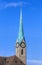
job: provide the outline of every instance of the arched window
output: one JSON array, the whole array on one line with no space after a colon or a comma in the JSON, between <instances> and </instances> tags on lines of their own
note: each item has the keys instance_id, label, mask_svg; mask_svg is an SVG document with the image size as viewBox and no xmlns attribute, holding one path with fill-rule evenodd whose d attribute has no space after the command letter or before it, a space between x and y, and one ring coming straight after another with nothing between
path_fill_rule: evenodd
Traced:
<instances>
[{"instance_id":1,"label":"arched window","mask_svg":"<svg viewBox=\"0 0 42 65\"><path fill-rule=\"evenodd\" d=\"M21 51L21 55L23 55L23 48Z\"/></svg>"}]
</instances>

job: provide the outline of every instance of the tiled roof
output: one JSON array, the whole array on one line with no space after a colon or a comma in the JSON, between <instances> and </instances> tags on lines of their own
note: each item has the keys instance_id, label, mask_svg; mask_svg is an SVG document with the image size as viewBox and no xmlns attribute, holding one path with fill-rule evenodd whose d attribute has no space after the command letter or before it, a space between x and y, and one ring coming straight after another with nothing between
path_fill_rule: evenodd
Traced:
<instances>
[{"instance_id":1,"label":"tiled roof","mask_svg":"<svg viewBox=\"0 0 42 65\"><path fill-rule=\"evenodd\" d=\"M11 56L9 57L0 57L0 65L26 65L18 58L16 57L18 56Z\"/></svg>"}]
</instances>

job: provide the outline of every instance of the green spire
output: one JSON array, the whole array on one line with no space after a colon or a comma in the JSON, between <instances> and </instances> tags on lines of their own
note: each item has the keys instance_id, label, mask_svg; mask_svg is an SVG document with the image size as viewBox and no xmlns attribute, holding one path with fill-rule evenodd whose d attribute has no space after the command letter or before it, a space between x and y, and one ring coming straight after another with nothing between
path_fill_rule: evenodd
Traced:
<instances>
[{"instance_id":1,"label":"green spire","mask_svg":"<svg viewBox=\"0 0 42 65\"><path fill-rule=\"evenodd\" d=\"M19 44L23 41L21 40L25 40L24 39L23 27L22 15L22 8L20 11L20 24L19 29L18 40Z\"/></svg>"}]
</instances>

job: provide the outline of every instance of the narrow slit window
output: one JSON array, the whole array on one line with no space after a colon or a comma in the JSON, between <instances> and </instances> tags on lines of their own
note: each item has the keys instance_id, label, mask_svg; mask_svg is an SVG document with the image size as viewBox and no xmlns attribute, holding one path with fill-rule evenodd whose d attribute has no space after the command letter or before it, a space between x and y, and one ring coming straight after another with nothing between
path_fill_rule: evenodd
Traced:
<instances>
[{"instance_id":1,"label":"narrow slit window","mask_svg":"<svg viewBox=\"0 0 42 65\"><path fill-rule=\"evenodd\" d=\"M23 48L21 51L21 55L23 55Z\"/></svg>"}]
</instances>

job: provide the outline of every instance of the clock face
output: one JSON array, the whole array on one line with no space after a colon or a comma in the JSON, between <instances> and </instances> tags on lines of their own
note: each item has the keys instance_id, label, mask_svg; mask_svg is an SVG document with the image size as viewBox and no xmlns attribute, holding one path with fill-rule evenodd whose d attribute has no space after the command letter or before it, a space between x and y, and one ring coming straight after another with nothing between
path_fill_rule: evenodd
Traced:
<instances>
[{"instance_id":1,"label":"clock face","mask_svg":"<svg viewBox=\"0 0 42 65\"><path fill-rule=\"evenodd\" d=\"M25 48L26 46L24 42L22 42L21 45L22 48Z\"/></svg>"},{"instance_id":2,"label":"clock face","mask_svg":"<svg viewBox=\"0 0 42 65\"><path fill-rule=\"evenodd\" d=\"M17 49L19 47L19 43L17 41L16 45Z\"/></svg>"}]
</instances>

